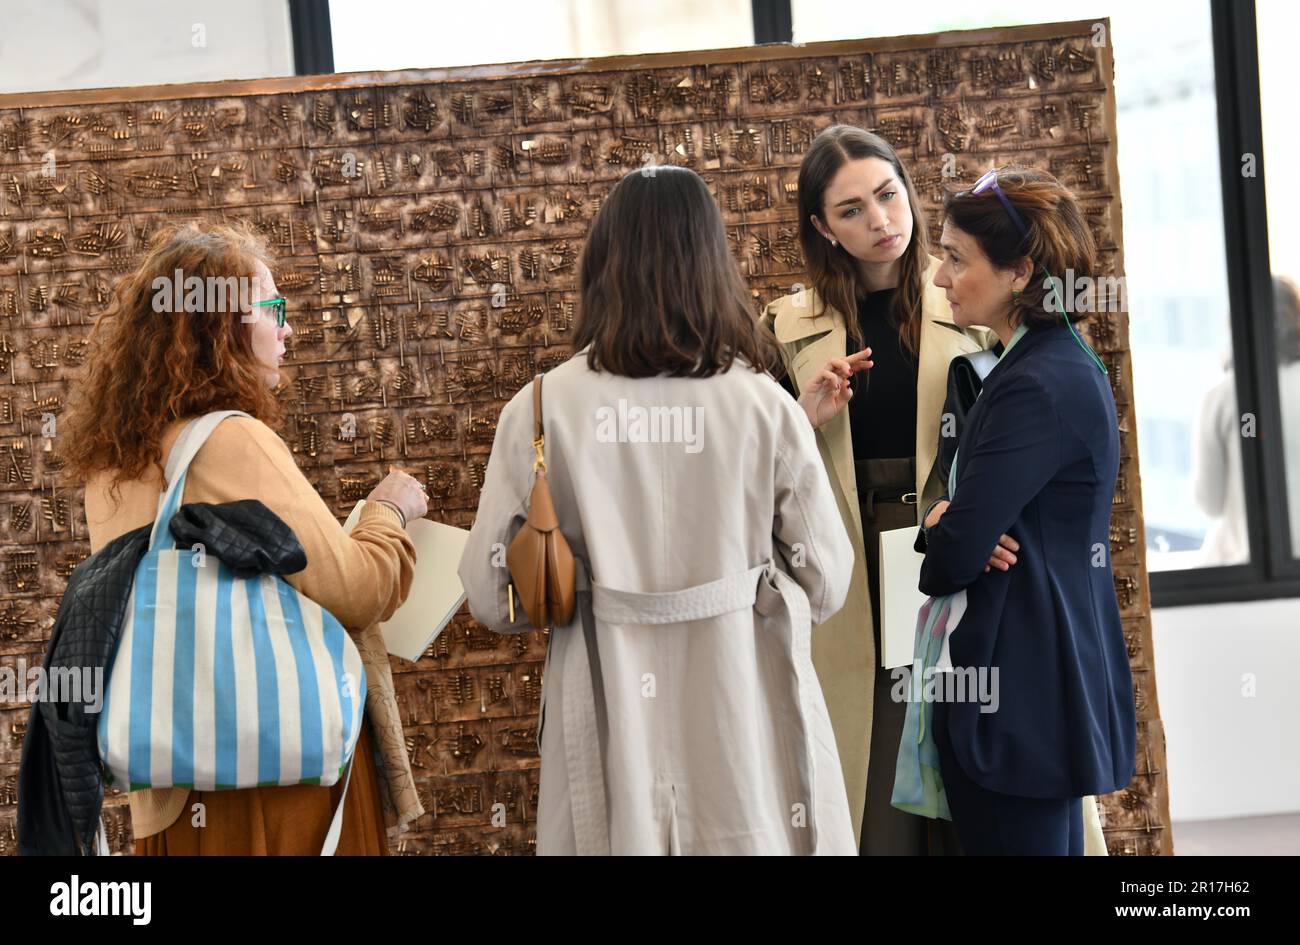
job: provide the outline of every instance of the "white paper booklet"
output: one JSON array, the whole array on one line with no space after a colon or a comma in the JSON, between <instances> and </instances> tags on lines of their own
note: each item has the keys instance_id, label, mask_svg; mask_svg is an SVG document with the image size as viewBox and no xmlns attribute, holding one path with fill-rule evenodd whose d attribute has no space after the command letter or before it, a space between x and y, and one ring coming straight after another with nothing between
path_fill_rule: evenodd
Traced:
<instances>
[{"instance_id":1,"label":"white paper booklet","mask_svg":"<svg viewBox=\"0 0 1300 945\"><path fill-rule=\"evenodd\" d=\"M918 611L927 598L918 588L920 569L925 556L913 549L917 531L916 525L880 532L881 650L881 665L886 669L912 665Z\"/></svg>"},{"instance_id":2,"label":"white paper booklet","mask_svg":"<svg viewBox=\"0 0 1300 945\"><path fill-rule=\"evenodd\" d=\"M467 530L423 519L408 523L407 532L415 546L417 555L411 590L407 599L381 628L387 649L390 653L411 661L416 661L449 622L467 598L457 573L459 563L469 535ZM361 514L364 500L358 502L344 524L345 531L351 533Z\"/></svg>"}]
</instances>

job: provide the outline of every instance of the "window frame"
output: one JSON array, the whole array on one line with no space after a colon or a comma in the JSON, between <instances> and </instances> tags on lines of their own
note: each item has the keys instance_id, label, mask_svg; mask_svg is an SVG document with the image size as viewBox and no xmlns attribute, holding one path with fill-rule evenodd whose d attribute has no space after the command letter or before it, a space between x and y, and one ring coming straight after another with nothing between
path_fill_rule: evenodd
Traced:
<instances>
[{"instance_id":1,"label":"window frame","mask_svg":"<svg viewBox=\"0 0 1300 945\"><path fill-rule=\"evenodd\" d=\"M296 75L334 74L335 70L329 0L287 0L290 19L292 42Z\"/></svg>"},{"instance_id":2,"label":"window frame","mask_svg":"<svg viewBox=\"0 0 1300 945\"><path fill-rule=\"evenodd\" d=\"M1300 561L1292 553L1282 435L1282 418L1276 358L1271 262L1269 252L1255 0L1210 0L1227 277L1238 414L1254 413L1257 436L1242 438L1243 486L1251 560L1249 564L1149 572L1152 607L1196 605L1300 596ZM1255 154L1255 177L1242 176L1244 155Z\"/></svg>"}]
</instances>

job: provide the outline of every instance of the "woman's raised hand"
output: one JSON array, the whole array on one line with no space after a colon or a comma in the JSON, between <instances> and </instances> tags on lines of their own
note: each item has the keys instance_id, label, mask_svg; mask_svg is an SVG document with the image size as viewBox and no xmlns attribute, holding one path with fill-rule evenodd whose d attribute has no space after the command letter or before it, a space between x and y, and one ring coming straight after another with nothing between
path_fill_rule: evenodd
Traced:
<instances>
[{"instance_id":1,"label":"woman's raised hand","mask_svg":"<svg viewBox=\"0 0 1300 945\"><path fill-rule=\"evenodd\" d=\"M842 411L852 397L851 378L854 373L870 369L874 365L870 358L871 348L867 347L860 351L843 357L832 358L807 382L798 399L799 404L815 428L832 419Z\"/></svg>"}]
</instances>

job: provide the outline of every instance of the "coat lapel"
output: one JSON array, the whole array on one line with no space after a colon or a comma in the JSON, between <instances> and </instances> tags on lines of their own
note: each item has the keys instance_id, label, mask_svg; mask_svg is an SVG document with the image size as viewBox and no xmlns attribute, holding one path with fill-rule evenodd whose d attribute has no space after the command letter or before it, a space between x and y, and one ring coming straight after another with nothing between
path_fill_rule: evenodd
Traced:
<instances>
[{"instance_id":1,"label":"coat lapel","mask_svg":"<svg viewBox=\"0 0 1300 945\"><path fill-rule=\"evenodd\" d=\"M941 262L933 257L925 275L917 386L916 462L916 493L918 497L917 519L928 503L926 498L927 486L935 465L950 363L954 357L992 346L996 339L992 332L982 328L963 329L955 323L944 290L933 284L933 277ZM945 488L939 484L931 497L937 497Z\"/></svg>"},{"instance_id":2,"label":"coat lapel","mask_svg":"<svg viewBox=\"0 0 1300 945\"><path fill-rule=\"evenodd\" d=\"M963 329L955 324L944 290L933 284L933 277L941 262L932 257L925 273L917 382L916 483L918 521L926 503L922 501L935 464L942 411L946 395L949 364L954 356L992 346L996 338L984 328ZM836 308L823 304L813 289L806 289L806 305L800 305L798 294L782 299L781 313L771 321L778 343L795 352L788 362L798 390L802 391L829 358L845 356L847 333L843 316ZM835 475L860 532L860 513L856 499L856 478L848 409L816 431L822 438Z\"/></svg>"},{"instance_id":3,"label":"coat lapel","mask_svg":"<svg viewBox=\"0 0 1300 945\"><path fill-rule=\"evenodd\" d=\"M799 391L803 391L828 360L833 357L842 357L846 354L847 333L844 320L836 308L824 304L814 289L810 288L783 299L784 311L774 321L772 327L779 343L795 353L789 358L790 372ZM856 534L861 534L860 511L854 496L856 483L848 412L846 408L840 414L817 429L816 433L857 529Z\"/></svg>"}]
</instances>

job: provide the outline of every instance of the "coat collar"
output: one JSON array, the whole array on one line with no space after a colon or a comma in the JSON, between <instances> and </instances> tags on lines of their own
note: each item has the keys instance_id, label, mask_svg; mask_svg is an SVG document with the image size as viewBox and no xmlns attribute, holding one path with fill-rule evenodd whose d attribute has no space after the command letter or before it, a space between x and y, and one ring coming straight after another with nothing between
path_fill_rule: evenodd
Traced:
<instances>
[{"instance_id":1,"label":"coat collar","mask_svg":"<svg viewBox=\"0 0 1300 945\"><path fill-rule=\"evenodd\" d=\"M1033 349L1063 336L1068 331L1062 323L1049 326L1029 329L1010 349L1005 351L991 370L985 380L985 386L993 382L994 378L1005 375L1011 366L1023 359Z\"/></svg>"}]
</instances>

